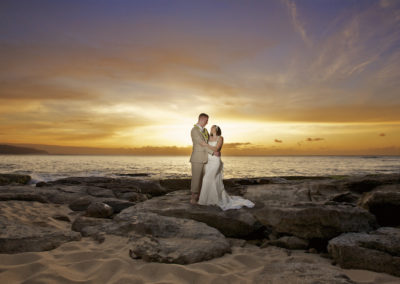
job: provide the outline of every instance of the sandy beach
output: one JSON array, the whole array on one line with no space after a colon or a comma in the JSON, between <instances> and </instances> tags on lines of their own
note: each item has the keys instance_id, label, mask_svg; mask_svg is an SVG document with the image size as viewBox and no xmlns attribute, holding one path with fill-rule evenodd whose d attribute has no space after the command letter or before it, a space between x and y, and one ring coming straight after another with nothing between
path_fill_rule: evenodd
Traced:
<instances>
[{"instance_id":1,"label":"sandy beach","mask_svg":"<svg viewBox=\"0 0 400 284\"><path fill-rule=\"evenodd\" d=\"M276 284L299 283L312 283L304 279L304 275L314 274L321 278L324 273L331 273L332 269L336 273L346 275L356 283L370 283L395 284L400 283L400 278L385 274L362 270L345 270L332 265L330 260L314 254L305 253L300 251L292 251L290 256L285 249L273 247L262 249L253 245L247 245L243 247L233 247L232 253L209 261L187 265L150 263L140 260L134 260L129 257L125 238L110 235L103 243L99 244L89 238L85 238L78 242L72 242L64 244L54 250L45 252L32 252L9 255L1 253L0 262L0 283L7 283L164 283L272 283ZM296 263L306 263L315 269L311 272L296 271ZM282 268L290 263L295 266L288 266L288 271L276 271L277 263ZM334 280L324 283L335 283Z\"/></svg>"}]
</instances>

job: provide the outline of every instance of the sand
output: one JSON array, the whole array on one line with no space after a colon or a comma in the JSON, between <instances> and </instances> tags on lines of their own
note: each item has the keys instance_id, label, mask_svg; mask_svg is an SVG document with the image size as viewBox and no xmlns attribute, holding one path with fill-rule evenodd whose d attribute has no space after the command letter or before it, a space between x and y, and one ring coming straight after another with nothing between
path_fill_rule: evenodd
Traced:
<instances>
[{"instance_id":1,"label":"sand","mask_svg":"<svg viewBox=\"0 0 400 284\"><path fill-rule=\"evenodd\" d=\"M75 241L63 244L57 248L50 251L36 252L29 252L14 254L0 254L0 284L19 283L154 283L271 283L277 284L311 283L302 279L299 275L286 275L284 281L280 276L284 273L275 267L276 263L282 270L286 265L307 263L316 264L320 274L325 272L338 271L345 274L358 283L376 283L391 284L400 283L400 278L385 274L362 270L345 270L331 264L331 260L316 254L310 254L303 251L289 251L285 249L270 246L266 248L261 248L247 243L244 247L233 246L231 254L226 254L222 257L203 262L185 265L154 263L148 263L142 260L135 260L129 257L129 245L126 238L111 235L107 235L104 243L99 243L91 238L84 237L79 241ZM44 204L36 202L10 201L0 203L0 213L3 217L20 222L32 222L37 225L50 226L60 229L70 229L70 223L52 218L53 214L67 215L72 218L74 214L66 205ZM305 271L306 277L312 277L312 272Z\"/></svg>"},{"instance_id":2,"label":"sand","mask_svg":"<svg viewBox=\"0 0 400 284\"><path fill-rule=\"evenodd\" d=\"M11 254L0 254L0 283L254 283L258 282L268 265L277 262L286 262L300 259L306 262L320 262L320 266L330 266L330 260L315 254L310 254L299 251L292 251L292 255L288 255L286 250L274 247L268 247L264 249L251 245L243 247L233 247L232 253L209 261L187 265L148 263L144 261L131 259L128 254L129 246L124 238L115 236L107 236L106 240L100 244L89 238L64 244L52 251ZM362 283L382 283L391 284L400 283L400 278L385 274L361 270L341 270L353 280ZM278 279L270 283L282 283Z\"/></svg>"}]
</instances>

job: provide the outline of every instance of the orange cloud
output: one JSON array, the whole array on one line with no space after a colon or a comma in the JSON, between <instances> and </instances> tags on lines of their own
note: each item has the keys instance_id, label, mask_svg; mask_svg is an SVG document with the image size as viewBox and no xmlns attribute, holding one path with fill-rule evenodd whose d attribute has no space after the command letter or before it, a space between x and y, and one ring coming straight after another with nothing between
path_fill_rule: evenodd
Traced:
<instances>
[{"instance_id":1,"label":"orange cloud","mask_svg":"<svg viewBox=\"0 0 400 284\"><path fill-rule=\"evenodd\" d=\"M273 141L277 143L282 143L284 141L276 139Z\"/></svg>"}]
</instances>

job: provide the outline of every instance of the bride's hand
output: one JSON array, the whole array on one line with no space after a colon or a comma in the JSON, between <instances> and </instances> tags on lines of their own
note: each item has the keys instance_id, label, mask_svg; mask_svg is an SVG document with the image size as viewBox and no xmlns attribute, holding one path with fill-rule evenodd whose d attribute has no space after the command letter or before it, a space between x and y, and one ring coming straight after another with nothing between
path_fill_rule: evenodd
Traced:
<instances>
[{"instance_id":1,"label":"bride's hand","mask_svg":"<svg viewBox=\"0 0 400 284\"><path fill-rule=\"evenodd\" d=\"M201 144L203 146L207 146L208 144L206 142L202 141Z\"/></svg>"}]
</instances>

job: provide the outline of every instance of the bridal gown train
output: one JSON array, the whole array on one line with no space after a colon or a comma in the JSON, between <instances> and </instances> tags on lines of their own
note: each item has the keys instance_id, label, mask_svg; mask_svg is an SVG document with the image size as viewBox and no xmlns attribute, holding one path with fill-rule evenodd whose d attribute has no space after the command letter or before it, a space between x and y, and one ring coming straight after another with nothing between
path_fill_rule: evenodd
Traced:
<instances>
[{"instance_id":1,"label":"bridal gown train","mask_svg":"<svg viewBox=\"0 0 400 284\"><path fill-rule=\"evenodd\" d=\"M222 210L235 209L239 209L244 206L249 207L254 207L255 204L251 201L243 198L239 196L229 196L227 192L225 191L223 183L223 163L220 157L208 154L208 161L205 167L205 172L202 183L198 204L203 205L215 205L219 206ZM215 141L211 141L208 143L212 146L216 146L219 138Z\"/></svg>"}]
</instances>

